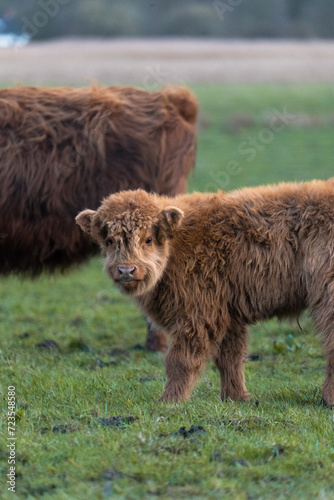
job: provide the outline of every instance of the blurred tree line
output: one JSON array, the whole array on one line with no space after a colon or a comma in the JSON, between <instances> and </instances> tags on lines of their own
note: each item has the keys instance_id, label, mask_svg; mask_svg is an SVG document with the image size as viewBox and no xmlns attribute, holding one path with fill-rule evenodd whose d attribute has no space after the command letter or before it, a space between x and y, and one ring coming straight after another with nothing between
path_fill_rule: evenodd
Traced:
<instances>
[{"instance_id":1,"label":"blurred tree line","mask_svg":"<svg viewBox=\"0 0 334 500\"><path fill-rule=\"evenodd\" d=\"M157 36L193 36L229 38L255 38L259 37L274 38L334 38L334 0L168 0L12 0L8 1L0 0L0 16L4 22L0 26L8 31L25 32L35 39L42 39L65 36L96 36L101 37L138 36L152 37Z\"/></svg>"}]
</instances>

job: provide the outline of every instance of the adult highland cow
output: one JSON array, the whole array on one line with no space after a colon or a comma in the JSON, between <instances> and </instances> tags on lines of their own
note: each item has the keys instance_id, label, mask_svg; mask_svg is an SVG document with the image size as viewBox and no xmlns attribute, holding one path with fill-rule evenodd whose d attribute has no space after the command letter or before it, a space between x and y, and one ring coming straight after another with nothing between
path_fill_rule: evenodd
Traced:
<instances>
[{"instance_id":1,"label":"adult highland cow","mask_svg":"<svg viewBox=\"0 0 334 500\"><path fill-rule=\"evenodd\" d=\"M13 89L0 90L0 274L27 273L35 276L44 271L62 270L87 258L96 251L96 247L74 222L77 212L87 207L97 208L104 197L115 191L140 187L145 190L170 195L185 191L187 177L194 165L196 148L195 131L197 104L194 96L186 88L169 88L159 92L151 93L130 87L92 88L79 89L18 87ZM165 338L159 340L164 344Z\"/></svg>"}]
</instances>

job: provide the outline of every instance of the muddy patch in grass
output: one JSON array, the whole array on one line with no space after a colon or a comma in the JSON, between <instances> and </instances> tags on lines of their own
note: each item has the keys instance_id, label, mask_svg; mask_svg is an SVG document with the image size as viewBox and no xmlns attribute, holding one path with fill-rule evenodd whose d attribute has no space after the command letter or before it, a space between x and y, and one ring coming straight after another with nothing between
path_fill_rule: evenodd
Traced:
<instances>
[{"instance_id":1,"label":"muddy patch in grass","mask_svg":"<svg viewBox=\"0 0 334 500\"><path fill-rule=\"evenodd\" d=\"M26 339L30 337L31 335L30 333L26 331L27 332L24 332L17 337L21 339Z\"/></svg>"},{"instance_id":2,"label":"muddy patch in grass","mask_svg":"<svg viewBox=\"0 0 334 500\"><path fill-rule=\"evenodd\" d=\"M59 424L61 425L56 425L52 427L52 432L55 433L59 433L64 434L68 432L73 432L77 430L77 426L73 424Z\"/></svg>"},{"instance_id":3,"label":"muddy patch in grass","mask_svg":"<svg viewBox=\"0 0 334 500\"><path fill-rule=\"evenodd\" d=\"M204 435L208 434L204 427L200 426L191 425L188 431L185 426L183 426L179 428L177 432L175 432L167 434L159 434L160 439L161 438L181 436L184 438L187 438L196 435Z\"/></svg>"},{"instance_id":4,"label":"muddy patch in grass","mask_svg":"<svg viewBox=\"0 0 334 500\"><path fill-rule=\"evenodd\" d=\"M186 428L187 427L180 427L177 433L174 433L174 435L180 435L184 437L182 438L187 438L191 436L198 435L203 435L207 434L207 432L204 427L200 426L191 425L188 431Z\"/></svg>"},{"instance_id":5,"label":"muddy patch in grass","mask_svg":"<svg viewBox=\"0 0 334 500\"><path fill-rule=\"evenodd\" d=\"M140 419L138 417L126 416L127 417L121 416L112 416L114 417L104 418L98 418L97 421L100 424L106 427L118 427L118 428L127 426L128 425Z\"/></svg>"},{"instance_id":6,"label":"muddy patch in grass","mask_svg":"<svg viewBox=\"0 0 334 500\"><path fill-rule=\"evenodd\" d=\"M47 433L51 431L54 433L65 434L68 432L75 432L77 429L77 425L73 424L60 424L49 427L40 428L39 431L42 435Z\"/></svg>"},{"instance_id":7,"label":"muddy patch in grass","mask_svg":"<svg viewBox=\"0 0 334 500\"><path fill-rule=\"evenodd\" d=\"M67 350L70 353L79 351L80 352L91 352L92 348L88 342L81 338L76 338L78 339L73 339L68 343Z\"/></svg>"},{"instance_id":8,"label":"muddy patch in grass","mask_svg":"<svg viewBox=\"0 0 334 500\"><path fill-rule=\"evenodd\" d=\"M189 429L183 426L176 432L165 434L159 434L159 441L157 441L152 449L156 456L157 456L161 453L167 452L176 455L191 453L201 454L199 447L201 443L201 438L209 433L201 426L191 425Z\"/></svg>"},{"instance_id":9,"label":"muddy patch in grass","mask_svg":"<svg viewBox=\"0 0 334 500\"><path fill-rule=\"evenodd\" d=\"M35 343L35 348L39 349L39 350L58 351L62 350L61 349L58 343L55 341L51 339L46 339L36 344Z\"/></svg>"}]
</instances>

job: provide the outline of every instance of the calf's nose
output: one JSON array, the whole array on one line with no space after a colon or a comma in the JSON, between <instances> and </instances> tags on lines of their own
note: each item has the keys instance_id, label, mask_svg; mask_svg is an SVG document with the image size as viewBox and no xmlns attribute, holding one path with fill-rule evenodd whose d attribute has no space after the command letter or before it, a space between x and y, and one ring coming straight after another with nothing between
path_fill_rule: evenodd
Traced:
<instances>
[{"instance_id":1,"label":"calf's nose","mask_svg":"<svg viewBox=\"0 0 334 500\"><path fill-rule=\"evenodd\" d=\"M134 278L134 274L136 270L136 267L134 266L129 267L127 266L118 266L118 270L119 276L121 279L132 279Z\"/></svg>"}]
</instances>

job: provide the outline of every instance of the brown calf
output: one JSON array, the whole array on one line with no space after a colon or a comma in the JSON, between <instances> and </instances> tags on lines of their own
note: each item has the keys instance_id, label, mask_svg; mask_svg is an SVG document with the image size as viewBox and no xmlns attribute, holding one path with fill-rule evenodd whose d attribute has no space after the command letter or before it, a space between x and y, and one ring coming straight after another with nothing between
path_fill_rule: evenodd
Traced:
<instances>
[{"instance_id":1,"label":"brown calf","mask_svg":"<svg viewBox=\"0 0 334 500\"><path fill-rule=\"evenodd\" d=\"M249 396L244 382L243 365L247 347L247 325L276 316L280 318L298 315L304 308L310 308L317 327L322 334L327 358L327 372L323 390L323 401L329 405L334 403L334 180L243 189L230 193L182 195L173 199L148 194L141 190L122 192L105 199L98 211L87 210L78 215L77 222L102 248L106 256L105 269L123 292L135 298L140 307L161 327L171 334L172 341L166 357L167 384L161 400L179 400L188 397L195 381L209 355L213 358L220 372L222 399L245 400Z\"/></svg>"},{"instance_id":2,"label":"brown calf","mask_svg":"<svg viewBox=\"0 0 334 500\"><path fill-rule=\"evenodd\" d=\"M129 87L93 88L76 89L66 88L19 88L0 90L0 274L25 273L36 275L45 270L51 272L81 262L95 252L97 247L74 223L75 214L87 207L97 208L104 197L119 190L140 188L166 195L174 195L185 191L187 177L194 165L196 148L195 129L197 106L194 96L185 88L172 88L153 93ZM149 336L148 341L151 347L164 347L167 339L162 335L156 346L156 337Z\"/></svg>"}]
</instances>

